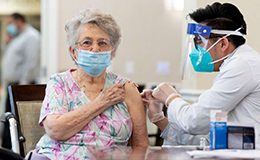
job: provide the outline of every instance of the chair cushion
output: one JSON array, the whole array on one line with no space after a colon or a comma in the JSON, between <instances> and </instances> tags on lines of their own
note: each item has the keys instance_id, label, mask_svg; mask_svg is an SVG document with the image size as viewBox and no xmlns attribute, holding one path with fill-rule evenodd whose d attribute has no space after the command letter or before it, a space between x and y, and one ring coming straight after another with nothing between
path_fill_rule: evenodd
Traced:
<instances>
[{"instance_id":1,"label":"chair cushion","mask_svg":"<svg viewBox=\"0 0 260 160\"><path fill-rule=\"evenodd\" d=\"M21 126L21 130L23 134L26 139L26 141L24 144L23 142L25 155L31 150L35 149L35 147L40 138L45 134L45 132L44 128L40 127L38 124L40 113L41 108L42 104L42 101L17 101L16 103L19 116L20 126Z\"/></svg>"}]
</instances>

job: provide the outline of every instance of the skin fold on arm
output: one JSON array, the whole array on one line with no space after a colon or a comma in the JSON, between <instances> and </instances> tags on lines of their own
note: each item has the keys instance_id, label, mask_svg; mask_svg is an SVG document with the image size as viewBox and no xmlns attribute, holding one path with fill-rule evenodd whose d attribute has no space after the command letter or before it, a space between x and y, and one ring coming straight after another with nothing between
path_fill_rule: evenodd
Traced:
<instances>
[{"instance_id":1,"label":"skin fold on arm","mask_svg":"<svg viewBox=\"0 0 260 160\"><path fill-rule=\"evenodd\" d=\"M139 92L135 84L131 81L127 81L124 86L125 90L125 98L124 102L127 104L130 115L132 120L133 126L132 136L129 143L130 143L131 146L140 146L144 147L149 146L148 134L147 130L145 108L143 103Z\"/></svg>"}]
</instances>

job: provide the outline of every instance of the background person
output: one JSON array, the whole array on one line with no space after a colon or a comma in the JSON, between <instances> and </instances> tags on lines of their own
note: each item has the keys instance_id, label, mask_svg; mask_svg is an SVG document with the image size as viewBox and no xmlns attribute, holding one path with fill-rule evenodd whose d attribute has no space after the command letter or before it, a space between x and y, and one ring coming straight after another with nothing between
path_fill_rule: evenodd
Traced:
<instances>
[{"instance_id":1,"label":"background person","mask_svg":"<svg viewBox=\"0 0 260 160\"><path fill-rule=\"evenodd\" d=\"M132 146L149 146L144 106L139 93L134 83L121 76L105 71L110 64L115 55L116 50L120 42L121 36L120 28L112 16L95 9L83 11L66 23L67 39L70 53L77 65L77 69L72 69L65 72L56 74L51 77L47 83L46 94L42 106L39 124L45 128L46 134L42 137L33 151L33 159L38 159L43 156L46 159L88 159L88 155L86 155L86 147L90 146L103 147L108 147L116 145L126 146L129 142Z\"/></svg>"},{"instance_id":2,"label":"background person","mask_svg":"<svg viewBox=\"0 0 260 160\"><path fill-rule=\"evenodd\" d=\"M31 25L27 24L24 16L18 13L14 13L7 18L7 27L6 29L8 37L6 39L8 44L5 51L2 63L2 75L3 85L6 89L7 93L5 93L7 98L6 103L6 112L11 112L10 103L9 97L7 89L8 85L13 84L31 84L35 83L40 71L40 35L39 31L32 27ZM5 122L2 147L6 148L11 149L11 142L9 128L9 124Z\"/></svg>"},{"instance_id":3,"label":"background person","mask_svg":"<svg viewBox=\"0 0 260 160\"><path fill-rule=\"evenodd\" d=\"M212 87L200 96L198 102L191 105L182 99L173 87L166 83L162 83L152 91L148 91L141 96L150 102L155 99L159 102L166 104L168 107L168 120L161 113L161 109L158 109L159 105L151 105L149 109L150 114L155 123L163 131L162 137L169 141L174 142L178 136L176 133L197 135L198 134L208 134L210 129L210 110L221 110L228 113L228 121L233 122L250 123L255 125L256 148L260 148L260 141L259 137L260 127L260 121L259 117L260 111L260 55L248 45L245 43L246 39L242 36L246 34L247 25L241 13L236 6L228 3L221 4L217 2L211 5L207 5L206 8L201 8L189 14L190 18L200 24L194 24L199 28L205 28L212 27L209 37L201 35L197 33L194 38L195 48L189 53L189 57L195 71L200 72L207 72L218 71L219 73L215 79Z\"/></svg>"}]
</instances>

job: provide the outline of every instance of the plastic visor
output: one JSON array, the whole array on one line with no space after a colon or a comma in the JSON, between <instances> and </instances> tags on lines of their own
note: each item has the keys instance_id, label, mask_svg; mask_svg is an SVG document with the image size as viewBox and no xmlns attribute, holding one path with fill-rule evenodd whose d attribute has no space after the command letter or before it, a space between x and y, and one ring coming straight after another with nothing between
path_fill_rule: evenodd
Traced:
<instances>
[{"instance_id":1,"label":"plastic visor","mask_svg":"<svg viewBox=\"0 0 260 160\"><path fill-rule=\"evenodd\" d=\"M182 72L182 80L193 78L196 76L196 72L194 70L192 65L190 61L189 55L195 48L199 53L200 57L196 63L198 64L200 63L204 53L197 49L199 45L202 48L206 49L208 41L211 31L212 28L208 26L203 25L194 23L189 23L187 29L187 34L185 42L185 47L182 59L181 74Z\"/></svg>"}]
</instances>

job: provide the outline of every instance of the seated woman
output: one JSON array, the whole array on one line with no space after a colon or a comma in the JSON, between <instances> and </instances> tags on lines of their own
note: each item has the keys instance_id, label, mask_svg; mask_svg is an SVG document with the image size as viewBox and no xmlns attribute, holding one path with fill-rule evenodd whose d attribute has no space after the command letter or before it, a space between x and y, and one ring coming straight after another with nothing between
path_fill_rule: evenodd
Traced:
<instances>
[{"instance_id":1,"label":"seated woman","mask_svg":"<svg viewBox=\"0 0 260 160\"><path fill-rule=\"evenodd\" d=\"M86 146L102 146L125 145L129 144L135 146L148 146L149 144L146 123L144 106L139 93L133 82L125 78L115 74L106 72L106 68L112 63L110 61L114 58L116 50L120 42L121 36L120 28L110 14L103 13L98 10L85 10L66 23L67 38L70 54L77 65L77 69L72 69L65 72L56 74L51 77L47 83L46 94L42 106L39 124L45 128L46 133L40 140L33 151L33 159L35 159L43 157L47 159L88 159L86 152Z\"/></svg>"}]
</instances>

